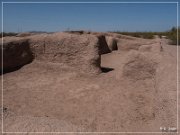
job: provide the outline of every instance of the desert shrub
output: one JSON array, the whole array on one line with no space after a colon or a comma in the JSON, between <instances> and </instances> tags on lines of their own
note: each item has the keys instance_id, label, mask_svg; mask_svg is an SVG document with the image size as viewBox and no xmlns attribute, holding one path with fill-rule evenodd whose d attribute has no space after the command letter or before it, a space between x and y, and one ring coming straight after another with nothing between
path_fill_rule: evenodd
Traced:
<instances>
[{"instance_id":1,"label":"desert shrub","mask_svg":"<svg viewBox=\"0 0 180 135\"><path fill-rule=\"evenodd\" d=\"M1 32L1 38L2 38L2 36L4 37L6 37L6 36L16 36L17 35L17 33L9 32L9 33L3 32L3 33ZM2 35L3 34L3 35Z\"/></svg>"},{"instance_id":2,"label":"desert shrub","mask_svg":"<svg viewBox=\"0 0 180 135\"><path fill-rule=\"evenodd\" d=\"M178 33L179 33L180 28L176 29L178 28L173 27L168 33L167 31L167 37L171 40L170 44L175 45L177 44L177 39L179 42L180 38L180 34L178 34L178 36L177 38L177 31L178 29Z\"/></svg>"},{"instance_id":3,"label":"desert shrub","mask_svg":"<svg viewBox=\"0 0 180 135\"><path fill-rule=\"evenodd\" d=\"M117 33L130 36L141 38L149 39L153 39L155 34L156 35L157 35L161 38L162 36L166 36L167 38L171 40L170 44L175 45L177 44L177 40L180 41L180 32L177 38L177 28L175 27L174 26L171 30L163 32L124 32L118 31L114 32ZM178 28L178 32L180 29L180 28Z\"/></svg>"}]
</instances>

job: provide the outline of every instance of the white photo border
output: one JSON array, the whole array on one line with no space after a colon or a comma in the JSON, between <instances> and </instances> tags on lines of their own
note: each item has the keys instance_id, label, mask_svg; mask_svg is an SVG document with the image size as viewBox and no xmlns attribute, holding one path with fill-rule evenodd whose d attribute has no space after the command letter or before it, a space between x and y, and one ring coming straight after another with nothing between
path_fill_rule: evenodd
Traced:
<instances>
[{"instance_id":1,"label":"white photo border","mask_svg":"<svg viewBox=\"0 0 180 135\"><path fill-rule=\"evenodd\" d=\"M8 1L10 2L1 2L2 13L1 18L2 16L2 42L1 54L2 67L3 65L3 30L3 5L6 4L13 4L17 3L21 4L22 3L26 4L31 3L38 4L51 4L55 3L64 4L99 4L122 4L120 3L129 4L136 4L134 3L143 4L157 3L161 4L166 3L173 4L171 3L177 4L177 128L176 126L177 130L176 132L4 132L3 129L3 66L1 69L1 80L2 98L1 96L2 100L1 110L2 116L1 115L2 119L2 132L1 132L2 134L6 133L11 134L25 134L23 133L33 134L37 133L48 134L52 133L53 134L76 134L74 133L83 134L133 134L131 133L140 134L155 134L170 133L174 133L178 134L179 122L179 112L178 108L179 86L179 75L178 71L179 67L178 62L179 62L178 58L179 54L178 47L179 44L178 33L179 35L178 30L179 25L178 18L179 20L178 16L179 8L178 9L179 3L180 2L137 2L114 2L79 2L81 1L73 2L74 1L70 2L12 2Z\"/></svg>"}]
</instances>

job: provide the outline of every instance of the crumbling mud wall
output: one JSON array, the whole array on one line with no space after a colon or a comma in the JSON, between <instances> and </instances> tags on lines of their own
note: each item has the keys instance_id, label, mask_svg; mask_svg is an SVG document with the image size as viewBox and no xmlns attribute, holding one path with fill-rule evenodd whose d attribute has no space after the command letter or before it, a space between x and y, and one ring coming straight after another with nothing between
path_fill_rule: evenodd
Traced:
<instances>
[{"instance_id":1,"label":"crumbling mud wall","mask_svg":"<svg viewBox=\"0 0 180 135\"><path fill-rule=\"evenodd\" d=\"M30 37L29 42L31 48L34 55L35 59L43 61L47 61L57 63L63 63L76 68L77 69L81 71L87 72L98 73L100 70L100 63L99 44L98 40L95 36L89 35L80 35L64 33L55 33L53 34L48 34L32 36Z\"/></svg>"},{"instance_id":2,"label":"crumbling mud wall","mask_svg":"<svg viewBox=\"0 0 180 135\"><path fill-rule=\"evenodd\" d=\"M132 37L125 36L120 34L112 33L91 32L79 31L71 32L62 32L49 34L43 33L45 34L31 34L20 37L16 36L16 37L3 37L4 44L1 43L1 54L3 50L3 66L4 70L14 70L14 68L20 67L33 61L33 59L38 60L44 62L48 62L59 63L70 66L74 68L79 71L87 73L101 73L101 55L105 54L110 53L115 50L124 51L136 50L142 52L158 52L162 51L162 46L158 43L151 43L151 40L148 44L146 40Z\"/></svg>"},{"instance_id":3,"label":"crumbling mud wall","mask_svg":"<svg viewBox=\"0 0 180 135\"><path fill-rule=\"evenodd\" d=\"M106 41L108 46L111 51L118 50L117 41L114 37L108 36L106 36Z\"/></svg>"},{"instance_id":4,"label":"crumbling mud wall","mask_svg":"<svg viewBox=\"0 0 180 135\"><path fill-rule=\"evenodd\" d=\"M25 37L21 38L17 37L9 38L11 37L4 38L3 49L3 62L3 66L4 70L10 69L13 70L13 68L22 66L32 61L33 59L45 62L49 62L65 64L73 67L77 70L88 73L98 73L101 71L100 64L100 47L99 40L96 36L83 34L85 35L80 35L64 33L56 33L52 34L42 34Z\"/></svg>"}]
</instances>

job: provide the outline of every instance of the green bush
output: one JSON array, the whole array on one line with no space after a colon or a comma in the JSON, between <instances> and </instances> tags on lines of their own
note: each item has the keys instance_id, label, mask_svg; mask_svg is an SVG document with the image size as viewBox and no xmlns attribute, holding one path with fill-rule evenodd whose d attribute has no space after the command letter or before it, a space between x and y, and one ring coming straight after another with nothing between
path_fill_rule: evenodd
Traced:
<instances>
[{"instance_id":1,"label":"green bush","mask_svg":"<svg viewBox=\"0 0 180 135\"><path fill-rule=\"evenodd\" d=\"M180 40L180 32L178 35L178 39L177 36L177 28L175 27L174 26L171 30L163 32L123 32L117 31L114 33L124 34L122 35L127 35L135 37L149 39L153 39L155 34L156 35L157 35L161 38L162 36L166 36L167 38L171 40L170 44L175 45L177 44L177 38L179 42ZM180 29L180 28L178 28L178 33Z\"/></svg>"},{"instance_id":2,"label":"green bush","mask_svg":"<svg viewBox=\"0 0 180 135\"><path fill-rule=\"evenodd\" d=\"M178 28L173 27L167 34L167 37L171 40L170 44L176 45L177 43L177 39L179 41L180 40L180 36L179 32L180 28L176 29ZM177 35L177 29L178 31L178 38Z\"/></svg>"}]
</instances>

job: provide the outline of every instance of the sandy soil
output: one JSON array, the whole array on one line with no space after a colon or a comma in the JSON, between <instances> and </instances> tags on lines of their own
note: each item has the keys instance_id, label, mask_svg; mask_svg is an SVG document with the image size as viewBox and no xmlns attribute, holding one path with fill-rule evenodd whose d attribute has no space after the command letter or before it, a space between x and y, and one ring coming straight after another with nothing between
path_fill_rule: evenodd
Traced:
<instances>
[{"instance_id":1,"label":"sandy soil","mask_svg":"<svg viewBox=\"0 0 180 135\"><path fill-rule=\"evenodd\" d=\"M126 57L128 57L128 52L119 50L111 53L102 55L101 59L102 63L103 71L100 75L86 75L75 72L72 67L49 63L34 61L30 64L24 66L19 70L9 73L3 74L3 93L4 128L4 132L161 132L160 127L173 127L177 128L177 71L176 46L167 45L167 40L162 40L163 51L160 56L160 60L158 64L156 78L137 81L132 81L123 77L123 67L126 62Z\"/></svg>"}]
</instances>

